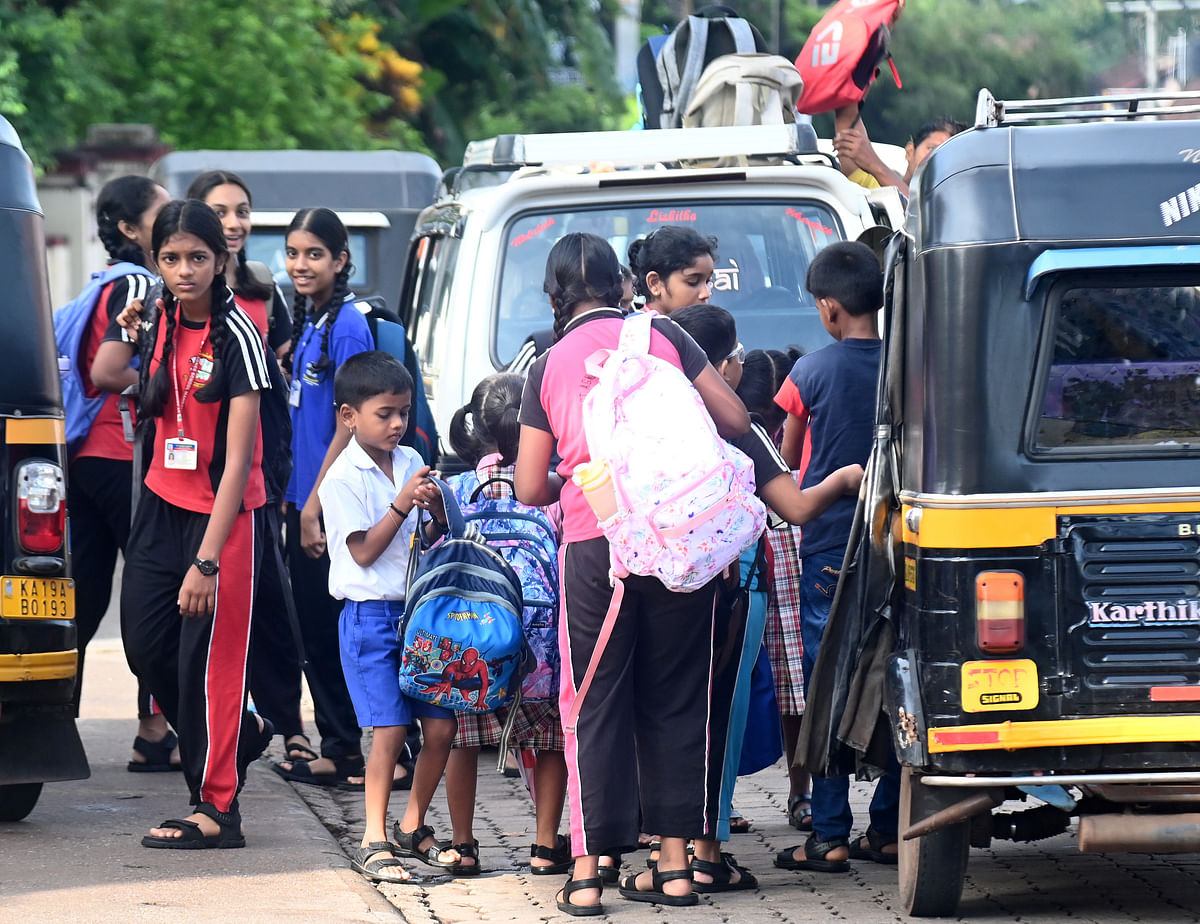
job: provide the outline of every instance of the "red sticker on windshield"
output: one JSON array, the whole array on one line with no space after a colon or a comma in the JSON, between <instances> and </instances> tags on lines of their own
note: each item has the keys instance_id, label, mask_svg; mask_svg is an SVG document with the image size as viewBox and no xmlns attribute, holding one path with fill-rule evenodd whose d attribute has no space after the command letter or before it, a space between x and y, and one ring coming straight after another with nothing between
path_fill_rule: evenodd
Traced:
<instances>
[{"instance_id":1,"label":"red sticker on windshield","mask_svg":"<svg viewBox=\"0 0 1200 924\"><path fill-rule=\"evenodd\" d=\"M684 222L696 222L698 218L696 213L691 208L672 208L663 210L653 209L646 219L647 223L661 223L672 224Z\"/></svg>"},{"instance_id":2,"label":"red sticker on windshield","mask_svg":"<svg viewBox=\"0 0 1200 924\"><path fill-rule=\"evenodd\" d=\"M808 218L799 211L791 207L785 209L785 214L819 232L826 235L831 236L836 233L834 229L826 226L817 221Z\"/></svg>"},{"instance_id":3,"label":"red sticker on windshield","mask_svg":"<svg viewBox=\"0 0 1200 924\"><path fill-rule=\"evenodd\" d=\"M525 243L546 231L555 224L555 219L551 216L530 230L517 236L511 241L510 246L517 247Z\"/></svg>"}]
</instances>

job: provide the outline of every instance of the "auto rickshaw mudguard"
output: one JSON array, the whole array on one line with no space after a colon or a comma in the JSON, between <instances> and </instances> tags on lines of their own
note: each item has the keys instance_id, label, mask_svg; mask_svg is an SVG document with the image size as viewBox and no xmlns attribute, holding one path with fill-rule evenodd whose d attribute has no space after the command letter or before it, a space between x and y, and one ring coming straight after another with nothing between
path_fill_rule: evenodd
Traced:
<instances>
[{"instance_id":1,"label":"auto rickshaw mudguard","mask_svg":"<svg viewBox=\"0 0 1200 924\"><path fill-rule=\"evenodd\" d=\"M6 704L0 719L0 785L83 779L90 777L90 770L70 705L56 708Z\"/></svg>"},{"instance_id":2,"label":"auto rickshaw mudguard","mask_svg":"<svg viewBox=\"0 0 1200 924\"><path fill-rule=\"evenodd\" d=\"M886 674L884 700L886 717L897 759L903 764L915 767L924 767L928 762L928 752L926 746L926 724L920 691L920 682L917 673L918 660L915 651L905 650L891 656L888 661Z\"/></svg>"}]
</instances>

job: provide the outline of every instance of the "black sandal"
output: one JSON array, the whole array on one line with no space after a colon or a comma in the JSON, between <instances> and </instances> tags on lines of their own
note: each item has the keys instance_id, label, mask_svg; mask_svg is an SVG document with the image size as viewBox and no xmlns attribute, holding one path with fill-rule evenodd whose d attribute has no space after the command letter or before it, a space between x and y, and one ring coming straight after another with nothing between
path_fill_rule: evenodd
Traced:
<instances>
[{"instance_id":1,"label":"black sandal","mask_svg":"<svg viewBox=\"0 0 1200 924\"><path fill-rule=\"evenodd\" d=\"M331 758L335 768L334 773L314 773L310 768L308 760L288 760L292 765L290 769L283 767L282 763L274 762L270 764L272 770L287 781L359 792L364 791L365 783L349 783L350 776L363 776L365 772L365 763L360 755L353 758L345 757Z\"/></svg>"},{"instance_id":2,"label":"black sandal","mask_svg":"<svg viewBox=\"0 0 1200 924\"><path fill-rule=\"evenodd\" d=\"M851 866L848 860L826 860L829 853L840 847L849 847L848 839L844 837L836 837L826 841L818 841L815 833L810 835L803 846L805 858L801 860L794 859L794 851L800 849L801 845L787 848L777 854L774 864L777 868L789 870L802 870L832 873L845 873L850 871Z\"/></svg>"},{"instance_id":3,"label":"black sandal","mask_svg":"<svg viewBox=\"0 0 1200 924\"><path fill-rule=\"evenodd\" d=\"M752 829L751 821L743 816L735 812L731 812L729 820L729 829L731 834L742 834L749 833Z\"/></svg>"},{"instance_id":4,"label":"black sandal","mask_svg":"<svg viewBox=\"0 0 1200 924\"><path fill-rule=\"evenodd\" d=\"M284 751L285 753L285 760L294 763L298 761L313 761L319 759L320 755L311 748L311 743L307 735L300 734L292 737L303 738L303 743L295 742L289 744L285 743Z\"/></svg>"},{"instance_id":5,"label":"black sandal","mask_svg":"<svg viewBox=\"0 0 1200 924\"><path fill-rule=\"evenodd\" d=\"M699 903L699 897L694 890L685 895L671 895L663 891L663 884L669 881L685 879L692 881L692 868L662 871L656 867L652 872L652 889L643 891L637 888L636 875L629 876L619 885L619 892L625 898L633 901L660 904L676 907L694 906Z\"/></svg>"},{"instance_id":6,"label":"black sandal","mask_svg":"<svg viewBox=\"0 0 1200 924\"><path fill-rule=\"evenodd\" d=\"M869 826L864 835L854 840L849 849L850 858L856 860L867 860L882 864L893 865L898 864L898 852L886 853L883 849L888 846L895 846L897 841L895 836L888 836ZM865 838L869 846L863 847L862 842Z\"/></svg>"},{"instance_id":7,"label":"black sandal","mask_svg":"<svg viewBox=\"0 0 1200 924\"><path fill-rule=\"evenodd\" d=\"M531 860L536 859L550 861L551 865L541 866L530 864L530 871L532 875L546 876L551 875L560 875L571 868L573 861L570 842L564 835L558 834L555 847L547 847L535 843L530 846L530 854Z\"/></svg>"},{"instance_id":8,"label":"black sandal","mask_svg":"<svg viewBox=\"0 0 1200 924\"><path fill-rule=\"evenodd\" d=\"M245 839L241 832L241 817L235 800L229 812L219 813L211 803L200 803L194 809L194 813L204 815L216 822L219 829L217 835L207 835L203 833L198 823L187 819L168 819L157 827L172 828L182 831L182 836L177 838L157 835L146 835L141 839L142 846L157 849L233 849L245 847Z\"/></svg>"},{"instance_id":9,"label":"black sandal","mask_svg":"<svg viewBox=\"0 0 1200 924\"><path fill-rule=\"evenodd\" d=\"M605 913L602 902L595 905L576 905L569 900L572 893L588 889L596 889L603 893L603 884L599 878L588 878L580 880L568 879L556 897L556 904L559 911L572 916L598 916Z\"/></svg>"},{"instance_id":10,"label":"black sandal","mask_svg":"<svg viewBox=\"0 0 1200 924\"><path fill-rule=\"evenodd\" d=\"M130 760L127 764L127 771L138 773L182 771L182 763L171 763L171 754L178 745L178 739L173 731L168 730L162 739L155 742L136 735L132 749L143 757L143 761Z\"/></svg>"},{"instance_id":11,"label":"black sandal","mask_svg":"<svg viewBox=\"0 0 1200 924\"><path fill-rule=\"evenodd\" d=\"M461 858L449 867L457 876L474 876L482 873L479 856L479 844L477 839L470 843L452 844L449 849L456 851ZM474 864L462 864L463 859L472 859Z\"/></svg>"},{"instance_id":12,"label":"black sandal","mask_svg":"<svg viewBox=\"0 0 1200 924\"><path fill-rule=\"evenodd\" d=\"M433 827L426 825L422 826L411 832L403 832L400 827L400 822L393 822L393 838L397 846L397 851L400 855L410 857L435 868L457 872L462 872L456 861L447 862L439 859L440 854L454 848L447 842L437 841ZM434 842L422 852L419 845L427 838L432 838Z\"/></svg>"},{"instance_id":13,"label":"black sandal","mask_svg":"<svg viewBox=\"0 0 1200 924\"><path fill-rule=\"evenodd\" d=\"M598 867L600 879L606 884L616 884L619 880L621 862L622 858L620 853L612 853L610 854L600 854L601 859L607 857L613 861L612 865L606 865L600 864Z\"/></svg>"},{"instance_id":14,"label":"black sandal","mask_svg":"<svg viewBox=\"0 0 1200 924\"><path fill-rule=\"evenodd\" d=\"M707 861L694 856L691 861L692 874L702 873L712 877L712 882L704 883L693 879L693 890L699 893L713 893L754 889L759 885L756 877L746 868L739 865L732 854L722 852L720 856L720 862ZM735 871L741 876L736 883L731 880Z\"/></svg>"},{"instance_id":15,"label":"black sandal","mask_svg":"<svg viewBox=\"0 0 1200 924\"><path fill-rule=\"evenodd\" d=\"M813 819L811 807L812 793L807 793L802 795L795 795L789 798L787 813L789 825L801 831L808 832L813 831Z\"/></svg>"},{"instance_id":16,"label":"black sandal","mask_svg":"<svg viewBox=\"0 0 1200 924\"><path fill-rule=\"evenodd\" d=\"M351 856L351 866L371 882L404 883L410 881L411 876L407 875L401 878L396 878L385 874L385 870L397 869L404 870L403 866L394 854L394 845L387 841L369 843L356 849Z\"/></svg>"}]
</instances>

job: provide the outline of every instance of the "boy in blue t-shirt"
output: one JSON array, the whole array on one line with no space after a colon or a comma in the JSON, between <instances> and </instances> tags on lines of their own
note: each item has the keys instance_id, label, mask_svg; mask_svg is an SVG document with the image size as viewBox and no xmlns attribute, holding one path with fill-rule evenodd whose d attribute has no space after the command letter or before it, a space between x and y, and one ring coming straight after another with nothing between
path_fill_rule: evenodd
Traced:
<instances>
[{"instance_id":1,"label":"boy in blue t-shirt","mask_svg":"<svg viewBox=\"0 0 1200 924\"><path fill-rule=\"evenodd\" d=\"M811 451L801 487L814 485L845 464L866 464L870 453L881 348L876 319L883 301L883 280L878 260L866 244L838 241L819 252L809 266L805 287L814 295L824 327L837 342L798 359L775 400L788 414L780 453L793 469L801 467L807 437ZM849 803L849 778L812 776L813 833L804 845L782 851L775 864L782 868L837 872L849 871L849 858L895 864L898 820L899 771L894 759L877 786L870 808L871 822L865 835L849 843L853 815ZM856 507L856 497L844 496L804 527L801 542L802 575L800 592L804 682L807 691L838 581Z\"/></svg>"},{"instance_id":2,"label":"boy in blue t-shirt","mask_svg":"<svg viewBox=\"0 0 1200 924\"><path fill-rule=\"evenodd\" d=\"M334 386L339 418L353 437L330 466L318 490L324 516L330 558L329 593L345 603L337 625L342 669L359 724L373 729L373 743L365 768L365 830L361 845L352 857L354 868L371 880L398 882L411 878L395 857L408 856L462 876L479 872L473 837L451 849L438 841L423 819L444 769L458 724L453 711L405 697L398 686L403 644L397 637L404 610L408 558L419 507L434 513L425 538L437 538L446 519L441 493L430 477L430 469L413 449L398 444L407 427L412 408L413 380L401 363L390 354L372 350L348 357L336 371ZM387 839L385 823L396 761L405 743L406 725L420 716L424 740L413 775L412 789L403 821L395 825L396 844Z\"/></svg>"}]
</instances>

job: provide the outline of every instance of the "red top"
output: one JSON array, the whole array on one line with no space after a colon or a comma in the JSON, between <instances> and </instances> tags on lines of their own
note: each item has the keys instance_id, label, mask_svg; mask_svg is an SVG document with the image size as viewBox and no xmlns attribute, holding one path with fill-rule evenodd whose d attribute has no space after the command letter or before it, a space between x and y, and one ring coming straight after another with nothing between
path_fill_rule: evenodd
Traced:
<instances>
[{"instance_id":1,"label":"red top","mask_svg":"<svg viewBox=\"0 0 1200 924\"><path fill-rule=\"evenodd\" d=\"M229 399L250 392L270 388L262 337L250 317L235 305L228 311L224 344L215 356L207 323L198 324L177 318L174 331L176 339L170 362L171 376L163 411L156 423L153 457L145 482L147 488L176 507L201 513L211 513L225 462L226 426ZM178 436L176 394L182 404L184 436L197 442L197 466L194 471L164 468L164 440ZM244 493L243 510L255 509L265 504L265 489L262 471L262 432L258 425L249 478ZM153 376L159 367L167 324L159 322L149 374ZM220 400L204 401L196 399L198 391L211 383ZM190 389L186 388L195 368L195 379Z\"/></svg>"}]
</instances>

